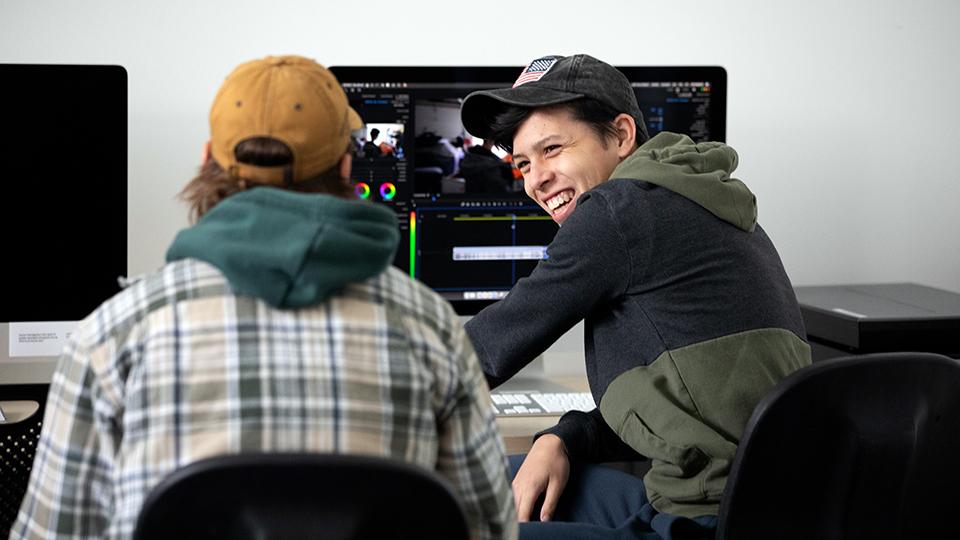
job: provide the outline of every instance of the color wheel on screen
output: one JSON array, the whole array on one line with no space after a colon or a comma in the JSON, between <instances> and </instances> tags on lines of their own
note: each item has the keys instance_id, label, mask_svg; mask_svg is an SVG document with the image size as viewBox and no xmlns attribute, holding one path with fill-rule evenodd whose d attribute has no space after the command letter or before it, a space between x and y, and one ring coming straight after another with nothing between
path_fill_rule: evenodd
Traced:
<instances>
[{"instance_id":1,"label":"color wheel on screen","mask_svg":"<svg viewBox=\"0 0 960 540\"><path fill-rule=\"evenodd\" d=\"M355 187L354 191L358 198L363 199L368 199L370 195L371 191L370 186L363 182L358 182Z\"/></svg>"}]
</instances>

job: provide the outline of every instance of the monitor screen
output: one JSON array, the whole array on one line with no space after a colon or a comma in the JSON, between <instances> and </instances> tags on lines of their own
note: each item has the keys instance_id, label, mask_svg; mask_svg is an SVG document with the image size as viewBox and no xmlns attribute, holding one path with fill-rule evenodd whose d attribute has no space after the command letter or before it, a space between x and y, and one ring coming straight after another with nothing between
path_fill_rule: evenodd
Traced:
<instances>
[{"instance_id":1,"label":"monitor screen","mask_svg":"<svg viewBox=\"0 0 960 540\"><path fill-rule=\"evenodd\" d=\"M512 86L522 67L445 67L341 66L331 68L346 92L352 106L367 123L362 133L355 133L353 171L357 197L384 203L395 211L400 223L401 243L393 264L434 289L464 315L470 315L501 298L545 256L558 226L523 191L521 174L510 164L510 157L467 133L460 122L460 103L471 91ZM725 141L726 73L722 67L618 67L632 83L651 137L663 130L687 134L696 141Z\"/></svg>"},{"instance_id":2,"label":"monitor screen","mask_svg":"<svg viewBox=\"0 0 960 540\"><path fill-rule=\"evenodd\" d=\"M0 162L4 163L0 174L0 218L4 232L3 263L0 267L0 324L5 329L1 357L58 355L60 345L56 334L87 315L98 305L119 290L117 278L126 274L127 242L127 74L120 66L0 64L0 124Z\"/></svg>"}]
</instances>

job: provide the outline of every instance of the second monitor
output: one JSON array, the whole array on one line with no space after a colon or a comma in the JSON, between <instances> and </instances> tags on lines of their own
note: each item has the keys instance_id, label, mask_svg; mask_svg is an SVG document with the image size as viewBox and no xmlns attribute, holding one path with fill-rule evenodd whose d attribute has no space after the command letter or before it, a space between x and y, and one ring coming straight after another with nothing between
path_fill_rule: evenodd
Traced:
<instances>
[{"instance_id":1,"label":"second monitor","mask_svg":"<svg viewBox=\"0 0 960 540\"><path fill-rule=\"evenodd\" d=\"M352 106L366 122L366 129L355 138L353 174L357 196L387 204L398 214L402 242L393 264L431 287L452 304L460 315L470 315L506 295L517 280L529 274L539 261L547 257L547 248L558 227L524 192L519 172L510 164L510 156L466 132L460 122L460 103L474 90L510 87L521 71L520 67L453 67L343 66L330 68L341 82ZM689 135L695 141L725 141L726 73L722 67L650 67L618 66L631 82L651 136L666 130Z\"/></svg>"}]
</instances>

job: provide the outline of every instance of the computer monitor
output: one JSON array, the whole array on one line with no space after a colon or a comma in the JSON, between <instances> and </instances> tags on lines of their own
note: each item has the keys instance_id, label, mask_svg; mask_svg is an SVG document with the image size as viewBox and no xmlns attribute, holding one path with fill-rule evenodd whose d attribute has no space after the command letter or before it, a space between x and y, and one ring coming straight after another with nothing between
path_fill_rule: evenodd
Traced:
<instances>
[{"instance_id":1,"label":"computer monitor","mask_svg":"<svg viewBox=\"0 0 960 540\"><path fill-rule=\"evenodd\" d=\"M460 315L470 315L502 297L543 258L558 226L524 193L517 169L486 160L478 167L466 157L482 143L464 130L458 114L463 98L474 90L512 86L522 67L441 67L341 66L331 68L346 92L350 103L366 122L365 130L355 136L353 170L357 196L386 204L398 214L402 241L393 264L428 285L452 303ZM619 68L632 83L651 136L664 130L688 134L696 141L725 140L726 72L722 67L646 67L624 66ZM497 158L510 159L494 148Z\"/></svg>"},{"instance_id":2,"label":"computer monitor","mask_svg":"<svg viewBox=\"0 0 960 540\"><path fill-rule=\"evenodd\" d=\"M79 321L119 289L117 278L126 274L127 244L127 74L120 66L0 64L0 187L0 218L4 235L0 285L0 384L47 382L66 338Z\"/></svg>"}]
</instances>

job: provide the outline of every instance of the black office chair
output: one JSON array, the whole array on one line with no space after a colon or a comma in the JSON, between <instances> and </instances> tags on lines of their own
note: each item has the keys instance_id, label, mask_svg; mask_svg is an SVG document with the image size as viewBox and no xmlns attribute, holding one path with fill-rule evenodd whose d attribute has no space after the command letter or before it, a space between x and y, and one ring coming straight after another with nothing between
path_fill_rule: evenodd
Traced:
<instances>
[{"instance_id":1,"label":"black office chair","mask_svg":"<svg viewBox=\"0 0 960 540\"><path fill-rule=\"evenodd\" d=\"M49 385L45 384L16 384L14 385L0 385L0 443L0 538L6 538L17 515L28 484L36 447L39 438Z\"/></svg>"},{"instance_id":2,"label":"black office chair","mask_svg":"<svg viewBox=\"0 0 960 540\"><path fill-rule=\"evenodd\" d=\"M196 462L172 473L151 491L140 514L134 536L135 540L172 539L291 539L295 538L352 539L465 539L469 537L464 510L446 482L433 472L404 462L368 456L296 453L292 454L245 454L215 457Z\"/></svg>"},{"instance_id":3,"label":"black office chair","mask_svg":"<svg viewBox=\"0 0 960 540\"><path fill-rule=\"evenodd\" d=\"M960 506L957 493L960 477L960 361L929 353L883 353L824 360L784 378L756 407L742 437L720 507L717 540L787 539L818 540L842 540L928 539L957 537L956 513Z\"/></svg>"}]
</instances>

